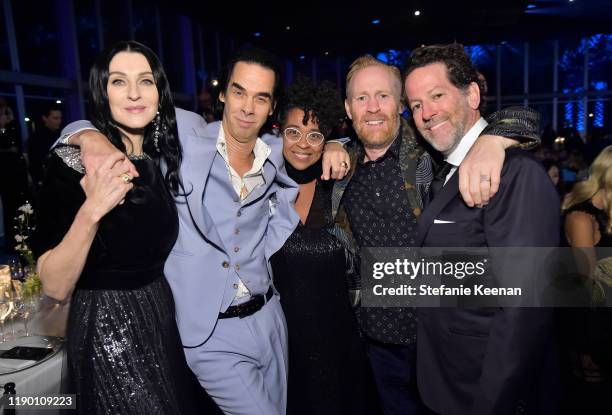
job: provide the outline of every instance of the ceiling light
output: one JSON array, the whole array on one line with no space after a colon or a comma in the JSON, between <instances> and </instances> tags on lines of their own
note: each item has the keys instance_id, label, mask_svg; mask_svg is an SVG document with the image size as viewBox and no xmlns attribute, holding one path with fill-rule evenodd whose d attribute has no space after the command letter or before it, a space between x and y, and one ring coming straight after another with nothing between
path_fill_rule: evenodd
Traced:
<instances>
[{"instance_id":1,"label":"ceiling light","mask_svg":"<svg viewBox=\"0 0 612 415\"><path fill-rule=\"evenodd\" d=\"M255 32L254 35L256 37L260 37L261 35L261 33L259 32Z\"/></svg>"},{"instance_id":2,"label":"ceiling light","mask_svg":"<svg viewBox=\"0 0 612 415\"><path fill-rule=\"evenodd\" d=\"M415 16L420 16L421 13L420 10L416 10L414 13Z\"/></svg>"},{"instance_id":3,"label":"ceiling light","mask_svg":"<svg viewBox=\"0 0 612 415\"><path fill-rule=\"evenodd\" d=\"M589 113L588 116L592 118L594 115L593 113Z\"/></svg>"},{"instance_id":4,"label":"ceiling light","mask_svg":"<svg viewBox=\"0 0 612 415\"><path fill-rule=\"evenodd\" d=\"M376 25L380 24L381 20L379 19L375 19L370 22L374 25Z\"/></svg>"},{"instance_id":5,"label":"ceiling light","mask_svg":"<svg viewBox=\"0 0 612 415\"><path fill-rule=\"evenodd\" d=\"M30 118L26 117L23 119L27 122L30 122Z\"/></svg>"},{"instance_id":6,"label":"ceiling light","mask_svg":"<svg viewBox=\"0 0 612 415\"><path fill-rule=\"evenodd\" d=\"M62 101L58 99L57 101L56 99L56 104L62 104Z\"/></svg>"},{"instance_id":7,"label":"ceiling light","mask_svg":"<svg viewBox=\"0 0 612 415\"><path fill-rule=\"evenodd\" d=\"M286 28L284 28L288 31L292 29L291 28L290 26L286 26Z\"/></svg>"}]
</instances>

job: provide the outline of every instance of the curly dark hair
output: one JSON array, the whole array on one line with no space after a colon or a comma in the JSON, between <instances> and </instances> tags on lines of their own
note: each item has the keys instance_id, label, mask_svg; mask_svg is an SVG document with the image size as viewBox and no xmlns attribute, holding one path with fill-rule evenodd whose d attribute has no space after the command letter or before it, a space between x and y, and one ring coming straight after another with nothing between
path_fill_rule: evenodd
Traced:
<instances>
[{"instance_id":1,"label":"curly dark hair","mask_svg":"<svg viewBox=\"0 0 612 415\"><path fill-rule=\"evenodd\" d=\"M432 45L419 47L412 52L407 61L402 78L405 82L407 76L416 69L435 63L444 63L447 69L448 78L453 85L462 90L465 90L473 81L478 85L480 92L480 97L479 112L484 112L486 105L485 97L487 89L485 80L474 65L470 57L465 51L463 45L458 43L443 45Z\"/></svg>"},{"instance_id":2,"label":"curly dark hair","mask_svg":"<svg viewBox=\"0 0 612 415\"><path fill-rule=\"evenodd\" d=\"M311 117L318 122L319 128L324 136L329 139L339 123L339 120L345 115L339 91L335 87L331 82L325 81L317 85L310 79L306 77L298 77L287 90L280 114L280 122L281 126L286 125L286 121L289 111L296 108L304 111L305 115L302 123L307 124Z\"/></svg>"}]
</instances>

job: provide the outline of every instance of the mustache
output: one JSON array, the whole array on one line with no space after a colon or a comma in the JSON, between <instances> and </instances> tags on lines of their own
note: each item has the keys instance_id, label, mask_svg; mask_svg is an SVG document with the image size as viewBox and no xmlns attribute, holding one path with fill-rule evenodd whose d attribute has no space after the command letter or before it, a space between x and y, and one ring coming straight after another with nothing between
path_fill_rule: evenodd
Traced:
<instances>
[{"instance_id":1,"label":"mustache","mask_svg":"<svg viewBox=\"0 0 612 415\"><path fill-rule=\"evenodd\" d=\"M431 128L448 120L448 117L441 117L433 119L427 121L423 123L424 128L428 128L427 129Z\"/></svg>"}]
</instances>

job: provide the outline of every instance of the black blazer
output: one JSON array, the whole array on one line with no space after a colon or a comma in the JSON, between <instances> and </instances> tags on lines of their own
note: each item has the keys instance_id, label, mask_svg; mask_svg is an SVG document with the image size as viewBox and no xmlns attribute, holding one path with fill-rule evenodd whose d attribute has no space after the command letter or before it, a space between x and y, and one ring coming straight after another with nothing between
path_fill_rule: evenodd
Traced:
<instances>
[{"instance_id":1,"label":"black blazer","mask_svg":"<svg viewBox=\"0 0 612 415\"><path fill-rule=\"evenodd\" d=\"M549 386L538 381L550 375L554 367L552 348L552 314L549 309L509 308L420 308L419 313L417 368L419 388L425 403L436 412L443 414L484 414L497 415L517 413L541 413L546 411L535 399L551 403ZM558 247L560 202L555 189L539 161L524 151L512 149L507 152L498 193L484 209L470 208L463 203L458 191L458 172L454 174L419 218L419 242L424 246L521 247ZM434 219L455 222L434 224Z\"/></svg>"}]
</instances>

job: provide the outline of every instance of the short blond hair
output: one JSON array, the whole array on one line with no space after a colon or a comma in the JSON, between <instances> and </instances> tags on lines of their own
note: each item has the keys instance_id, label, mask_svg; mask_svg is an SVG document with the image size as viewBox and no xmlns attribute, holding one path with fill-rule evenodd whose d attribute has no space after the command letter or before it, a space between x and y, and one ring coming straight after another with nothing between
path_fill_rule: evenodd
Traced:
<instances>
[{"instance_id":1,"label":"short blond hair","mask_svg":"<svg viewBox=\"0 0 612 415\"><path fill-rule=\"evenodd\" d=\"M402 84L400 70L395 66L387 64L371 55L367 54L359 57L352 62L346 77L346 91L347 97L349 96L350 84L353 78L357 72L368 67L375 66L381 67L387 70L392 77L396 86L397 98L401 100L402 90Z\"/></svg>"}]
</instances>

